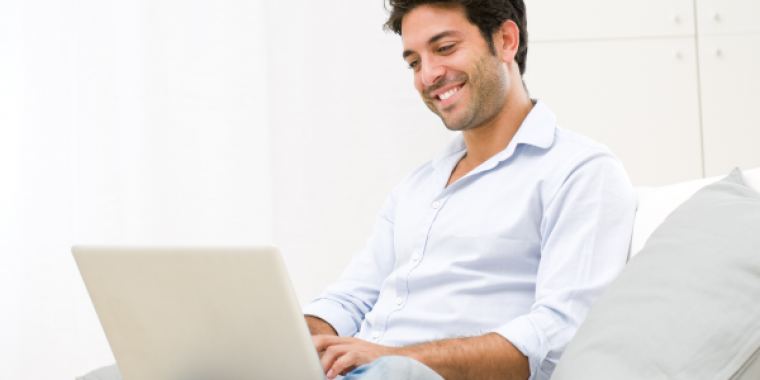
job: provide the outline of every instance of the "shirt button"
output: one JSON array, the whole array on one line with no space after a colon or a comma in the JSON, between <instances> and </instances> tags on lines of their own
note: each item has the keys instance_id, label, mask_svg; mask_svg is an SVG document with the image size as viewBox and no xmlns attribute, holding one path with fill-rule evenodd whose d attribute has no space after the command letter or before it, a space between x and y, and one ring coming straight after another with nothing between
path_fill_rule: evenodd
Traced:
<instances>
[{"instance_id":1,"label":"shirt button","mask_svg":"<svg viewBox=\"0 0 760 380\"><path fill-rule=\"evenodd\" d=\"M403 299L401 298L397 298L396 301L397 304L401 305L403 303Z\"/></svg>"},{"instance_id":2,"label":"shirt button","mask_svg":"<svg viewBox=\"0 0 760 380\"><path fill-rule=\"evenodd\" d=\"M438 202L434 202L432 205L432 206L434 209L438 209L440 207L440 203Z\"/></svg>"},{"instance_id":3,"label":"shirt button","mask_svg":"<svg viewBox=\"0 0 760 380\"><path fill-rule=\"evenodd\" d=\"M376 331L374 331L372 335L374 338L378 338L380 336L380 332Z\"/></svg>"},{"instance_id":4,"label":"shirt button","mask_svg":"<svg viewBox=\"0 0 760 380\"><path fill-rule=\"evenodd\" d=\"M412 257L412 258L414 261L418 261L420 258L420 256L419 255L415 253Z\"/></svg>"}]
</instances>

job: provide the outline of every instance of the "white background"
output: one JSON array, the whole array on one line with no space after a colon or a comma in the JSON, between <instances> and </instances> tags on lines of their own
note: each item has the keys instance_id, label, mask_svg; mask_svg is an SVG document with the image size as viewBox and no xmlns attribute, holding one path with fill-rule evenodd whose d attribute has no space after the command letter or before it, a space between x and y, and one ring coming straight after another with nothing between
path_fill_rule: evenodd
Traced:
<instances>
[{"instance_id":1,"label":"white background","mask_svg":"<svg viewBox=\"0 0 760 380\"><path fill-rule=\"evenodd\" d=\"M412 74L401 58L401 39L380 29L386 17L381 1L232 1L0 0L0 379L68 379L114 361L69 250L72 244L276 244L283 252L302 304L308 301L338 276L354 251L361 248L374 223L374 215L393 186L415 167L431 159L453 136L423 104L412 86ZM635 185L661 185L721 173L730 165L760 166L756 141L760 140L760 118L751 108L760 104L757 89L758 38L744 13L759 12L753 1L729 1L719 23L710 18L717 1L704 0L699 14L690 0L629 1L613 9L600 0L585 0L566 10L558 0L528 1L530 33L536 40L530 47L526 80L532 95L545 100L562 125L602 141L621 157ZM720 45L725 53L719 58L711 53ZM646 6L657 12L637 12ZM579 26L579 18L592 25Z\"/></svg>"}]
</instances>

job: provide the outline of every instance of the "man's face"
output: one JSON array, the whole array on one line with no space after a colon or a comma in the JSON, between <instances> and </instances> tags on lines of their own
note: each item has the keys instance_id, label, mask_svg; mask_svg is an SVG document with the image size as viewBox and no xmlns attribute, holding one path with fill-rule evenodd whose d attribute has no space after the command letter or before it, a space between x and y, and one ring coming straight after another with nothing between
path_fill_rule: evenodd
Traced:
<instances>
[{"instance_id":1,"label":"man's face","mask_svg":"<svg viewBox=\"0 0 760 380\"><path fill-rule=\"evenodd\" d=\"M509 85L507 71L500 57L492 54L478 27L468 21L462 8L424 5L414 9L402 19L402 34L404 46L404 58L414 71L414 83L423 100L430 110L439 115L448 129L458 131L476 128L491 120L504 108ZM496 48L497 55L501 52Z\"/></svg>"}]
</instances>

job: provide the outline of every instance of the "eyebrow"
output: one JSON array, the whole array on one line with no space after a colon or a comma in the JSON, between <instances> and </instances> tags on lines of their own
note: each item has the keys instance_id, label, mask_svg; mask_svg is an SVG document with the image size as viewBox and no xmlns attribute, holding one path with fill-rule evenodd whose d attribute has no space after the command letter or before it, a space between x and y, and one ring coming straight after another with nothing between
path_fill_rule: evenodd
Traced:
<instances>
[{"instance_id":1,"label":"eyebrow","mask_svg":"<svg viewBox=\"0 0 760 380\"><path fill-rule=\"evenodd\" d=\"M449 30L451 31L446 31L439 33L432 37L428 40L427 44L430 45L443 38L446 37L459 34L459 32L453 31ZM410 55L414 54L414 51L409 50L405 50L401 56L405 59Z\"/></svg>"}]
</instances>

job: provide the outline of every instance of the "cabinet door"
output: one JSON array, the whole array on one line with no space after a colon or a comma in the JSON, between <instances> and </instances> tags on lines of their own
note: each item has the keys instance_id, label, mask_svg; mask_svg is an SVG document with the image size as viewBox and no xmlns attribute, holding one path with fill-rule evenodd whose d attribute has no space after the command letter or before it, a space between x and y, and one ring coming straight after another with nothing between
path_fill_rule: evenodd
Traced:
<instances>
[{"instance_id":1,"label":"cabinet door","mask_svg":"<svg viewBox=\"0 0 760 380\"><path fill-rule=\"evenodd\" d=\"M578 1L556 0L525 0L528 21L529 41L549 41L589 39L676 36L687 36L694 35L694 5L692 0L644 0L632 1L586 0Z\"/></svg>"},{"instance_id":2,"label":"cabinet door","mask_svg":"<svg viewBox=\"0 0 760 380\"><path fill-rule=\"evenodd\" d=\"M532 97L542 99L555 113L560 126L587 136L606 145L621 159L634 185L658 186L702 177L702 170L695 43L693 38L680 38L532 43L530 50L525 81Z\"/></svg>"},{"instance_id":3,"label":"cabinet door","mask_svg":"<svg viewBox=\"0 0 760 380\"><path fill-rule=\"evenodd\" d=\"M750 35L716 36L701 36L699 41L701 98L706 172L707 176L725 174L736 166L741 166L744 170L760 166L760 70L760 34Z\"/></svg>"},{"instance_id":4,"label":"cabinet door","mask_svg":"<svg viewBox=\"0 0 760 380\"><path fill-rule=\"evenodd\" d=\"M760 17L760 1L754 0L696 0L697 14L697 22L699 34L704 35L747 33L760 32L760 22L757 21Z\"/></svg>"}]
</instances>

